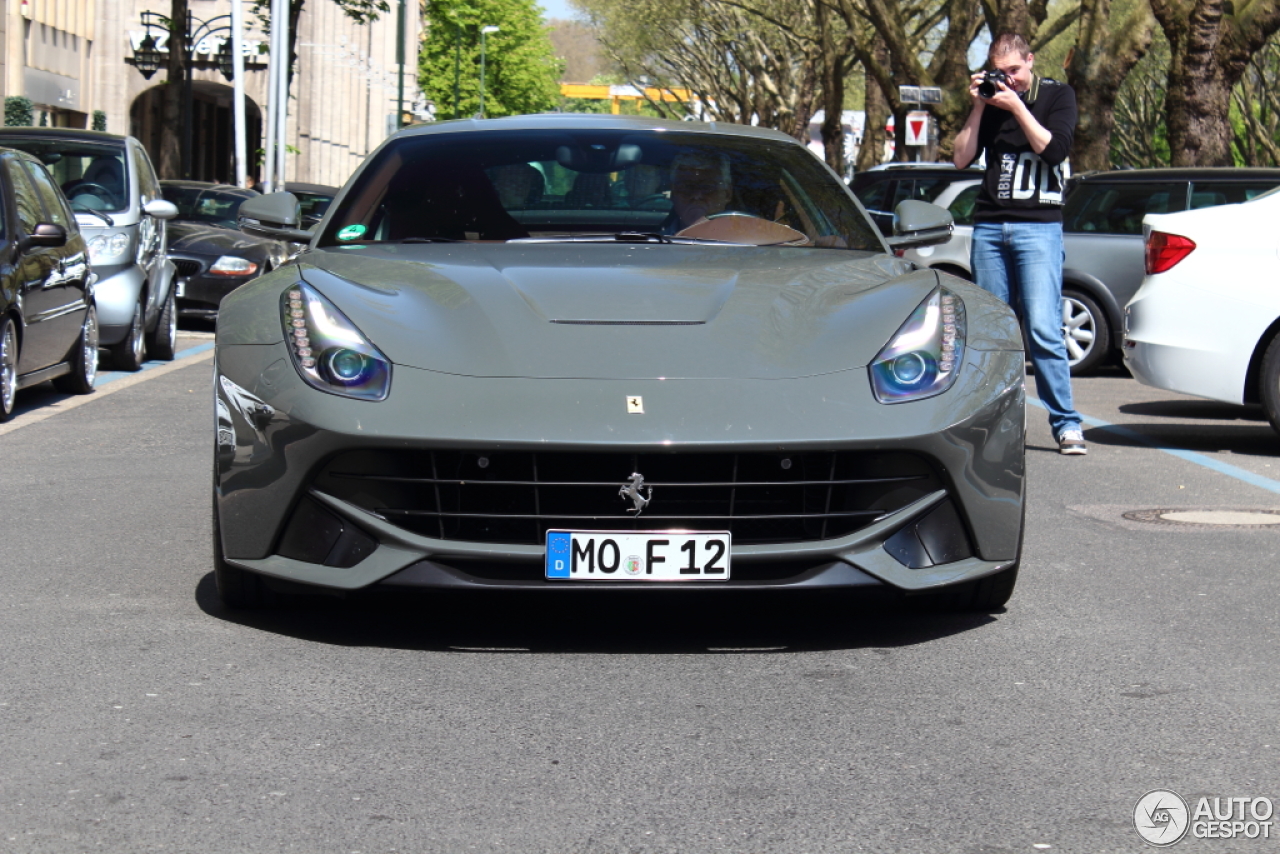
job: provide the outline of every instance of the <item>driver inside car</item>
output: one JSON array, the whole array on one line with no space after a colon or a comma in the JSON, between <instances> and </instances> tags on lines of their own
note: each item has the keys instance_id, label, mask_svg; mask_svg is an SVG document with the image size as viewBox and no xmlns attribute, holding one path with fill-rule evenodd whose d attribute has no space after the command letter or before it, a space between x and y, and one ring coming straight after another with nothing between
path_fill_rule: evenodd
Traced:
<instances>
[{"instance_id":1,"label":"driver inside car","mask_svg":"<svg viewBox=\"0 0 1280 854\"><path fill-rule=\"evenodd\" d=\"M673 209L661 228L663 234L674 234L727 209L733 193L729 160L725 155L706 151L684 151L676 156L672 163L670 197Z\"/></svg>"}]
</instances>

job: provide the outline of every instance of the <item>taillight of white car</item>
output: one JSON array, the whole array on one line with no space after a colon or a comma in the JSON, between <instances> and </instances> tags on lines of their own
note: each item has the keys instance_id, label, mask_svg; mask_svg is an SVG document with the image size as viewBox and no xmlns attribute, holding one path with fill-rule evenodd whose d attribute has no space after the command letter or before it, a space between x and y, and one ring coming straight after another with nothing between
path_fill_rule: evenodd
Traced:
<instances>
[{"instance_id":1,"label":"taillight of white car","mask_svg":"<svg viewBox=\"0 0 1280 854\"><path fill-rule=\"evenodd\" d=\"M1196 248L1196 243L1187 237L1153 230L1147 236L1145 246L1145 268L1148 275L1163 273L1171 269L1183 260Z\"/></svg>"}]
</instances>

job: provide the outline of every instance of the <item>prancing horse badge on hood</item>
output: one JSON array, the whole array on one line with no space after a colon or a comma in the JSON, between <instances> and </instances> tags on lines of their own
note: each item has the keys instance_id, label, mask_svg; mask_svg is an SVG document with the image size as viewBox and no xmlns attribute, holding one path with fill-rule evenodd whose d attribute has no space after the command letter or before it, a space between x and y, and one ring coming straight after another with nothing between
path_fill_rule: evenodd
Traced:
<instances>
[{"instance_id":1,"label":"prancing horse badge on hood","mask_svg":"<svg viewBox=\"0 0 1280 854\"><path fill-rule=\"evenodd\" d=\"M628 414L644 414L643 399L639 396L628 396L626 400L627 402L627 410Z\"/></svg>"}]
</instances>

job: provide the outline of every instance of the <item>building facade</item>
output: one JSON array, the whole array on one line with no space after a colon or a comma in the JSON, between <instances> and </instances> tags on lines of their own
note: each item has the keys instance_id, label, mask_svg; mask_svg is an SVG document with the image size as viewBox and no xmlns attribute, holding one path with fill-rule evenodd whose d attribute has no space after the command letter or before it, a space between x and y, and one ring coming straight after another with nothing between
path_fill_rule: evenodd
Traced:
<instances>
[{"instance_id":1,"label":"building facade","mask_svg":"<svg viewBox=\"0 0 1280 854\"><path fill-rule=\"evenodd\" d=\"M149 30L161 52L160 70L148 79L136 65L134 52L148 32L144 18L169 15L168 4L151 0L5 0L0 20L0 73L6 96L24 95L34 103L36 124L92 128L96 111L109 132L131 134L142 140L156 160L161 132L161 92L166 84L167 34L155 25ZM404 73L404 110L419 119L426 119L426 107L418 91L416 68L421 26L417 2L407 6L403 72L397 64L397 6L372 24L362 25L348 18L334 0L308 0L300 18L289 103L287 180L341 185L363 158L397 126L400 73ZM230 182L234 179L233 86L219 67L219 53L230 39L231 0L189 0L193 34L200 36L193 48L191 111L193 129L190 159L192 179ZM244 2L245 79L247 146L253 164L260 157L267 106L267 37L249 2ZM251 164L250 177L260 170Z\"/></svg>"}]
</instances>

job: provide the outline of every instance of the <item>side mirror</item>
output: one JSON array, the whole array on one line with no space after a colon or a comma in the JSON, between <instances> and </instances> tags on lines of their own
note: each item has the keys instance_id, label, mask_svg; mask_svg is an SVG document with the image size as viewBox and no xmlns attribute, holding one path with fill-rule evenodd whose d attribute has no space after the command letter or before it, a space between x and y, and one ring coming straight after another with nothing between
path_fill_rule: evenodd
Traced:
<instances>
[{"instance_id":1,"label":"side mirror","mask_svg":"<svg viewBox=\"0 0 1280 854\"><path fill-rule=\"evenodd\" d=\"M953 218L949 211L937 205L915 200L905 200L896 207L894 219L894 236L885 239L891 249L899 249L942 244L950 240L953 230Z\"/></svg>"},{"instance_id":2,"label":"side mirror","mask_svg":"<svg viewBox=\"0 0 1280 854\"><path fill-rule=\"evenodd\" d=\"M246 200L239 206L238 221L240 230L249 235L290 242L309 243L312 238L312 230L301 228L303 224L298 199L290 192L275 192Z\"/></svg>"},{"instance_id":3,"label":"side mirror","mask_svg":"<svg viewBox=\"0 0 1280 854\"><path fill-rule=\"evenodd\" d=\"M38 223L25 241L27 246L51 247L63 247L67 241L67 232L64 226L52 223Z\"/></svg>"},{"instance_id":4,"label":"side mirror","mask_svg":"<svg viewBox=\"0 0 1280 854\"><path fill-rule=\"evenodd\" d=\"M178 211L177 207L173 203L163 199L154 199L144 204L143 209L144 213L158 219L167 220L177 217Z\"/></svg>"}]
</instances>

